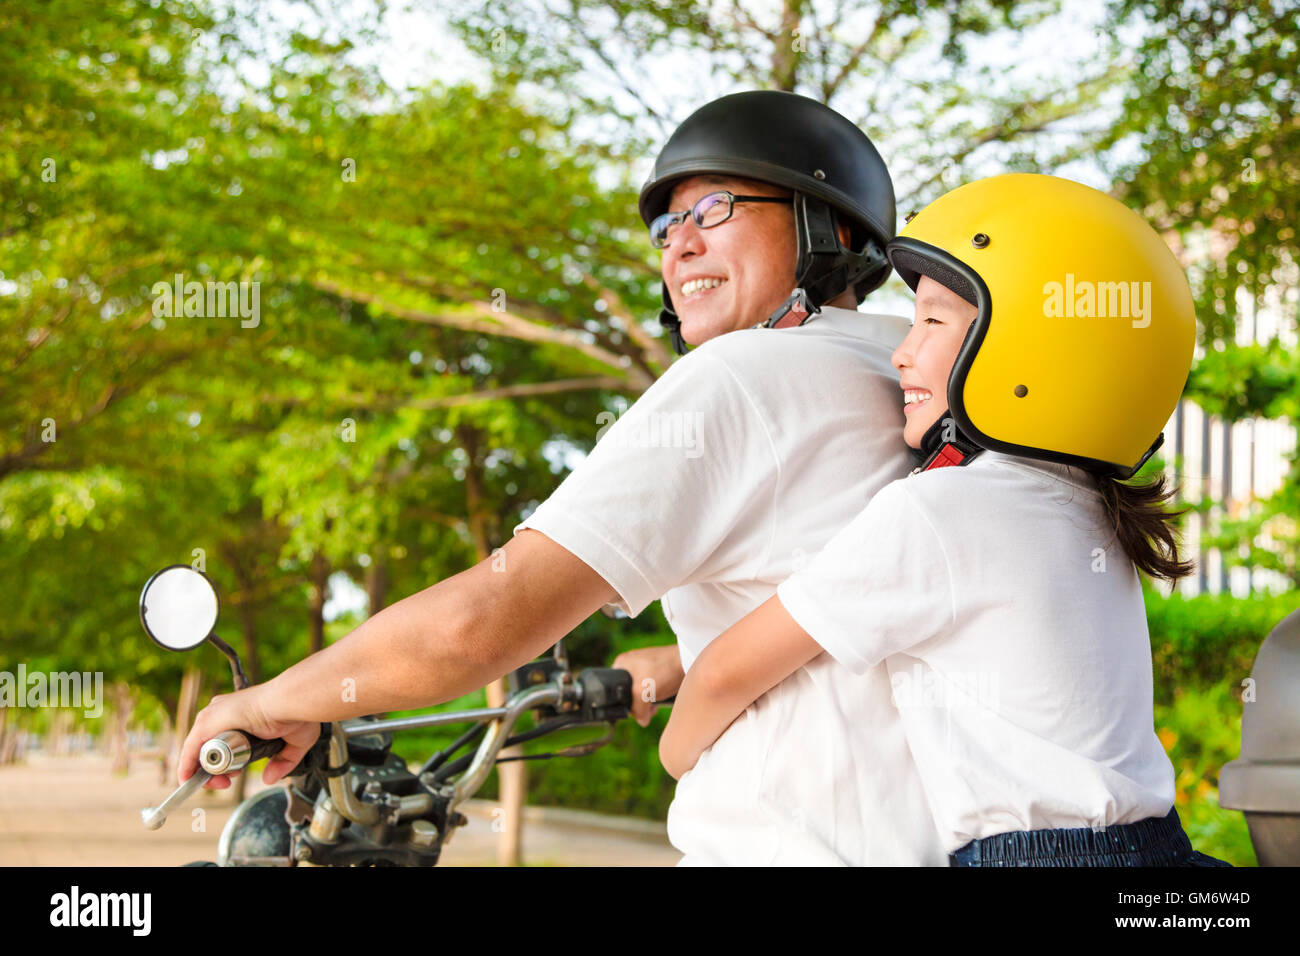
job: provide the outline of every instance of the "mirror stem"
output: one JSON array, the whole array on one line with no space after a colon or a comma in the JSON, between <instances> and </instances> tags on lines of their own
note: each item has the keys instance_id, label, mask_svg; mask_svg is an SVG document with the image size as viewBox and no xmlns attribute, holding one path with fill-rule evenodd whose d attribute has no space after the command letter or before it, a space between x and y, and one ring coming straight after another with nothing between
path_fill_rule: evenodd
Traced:
<instances>
[{"instance_id":1,"label":"mirror stem","mask_svg":"<svg viewBox=\"0 0 1300 956\"><path fill-rule=\"evenodd\" d=\"M564 643L564 639L562 638L553 646L553 656L556 663L564 671L569 671L570 667L566 649Z\"/></svg>"},{"instance_id":2,"label":"mirror stem","mask_svg":"<svg viewBox=\"0 0 1300 956\"><path fill-rule=\"evenodd\" d=\"M231 666L234 685L236 690L246 689L251 683L244 671L238 654L214 633L208 636L207 640L216 646L228 659Z\"/></svg>"}]
</instances>

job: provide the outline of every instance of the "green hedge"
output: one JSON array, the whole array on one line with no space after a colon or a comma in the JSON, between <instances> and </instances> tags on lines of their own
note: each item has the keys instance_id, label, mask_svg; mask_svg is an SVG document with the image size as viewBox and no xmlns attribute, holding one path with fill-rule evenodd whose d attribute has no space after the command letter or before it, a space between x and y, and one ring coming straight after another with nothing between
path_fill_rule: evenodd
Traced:
<instances>
[{"instance_id":1,"label":"green hedge","mask_svg":"<svg viewBox=\"0 0 1300 956\"><path fill-rule=\"evenodd\" d=\"M1249 676L1255 656L1268 633L1300 605L1300 592L1239 599L1229 595L1163 596L1148 591L1146 602L1154 665L1155 725L1176 770L1176 807L1195 848L1237 865L1256 865L1243 813L1218 806L1218 776L1223 765L1239 757L1242 706L1240 698L1242 681Z\"/></svg>"},{"instance_id":2,"label":"green hedge","mask_svg":"<svg viewBox=\"0 0 1300 956\"><path fill-rule=\"evenodd\" d=\"M1196 849L1238 865L1256 865L1243 813L1218 806L1218 777L1222 766L1239 756L1240 746L1241 706L1235 690L1225 683L1207 689L1189 688L1178 691L1171 703L1157 703L1155 707L1155 726L1175 768L1176 808Z\"/></svg>"},{"instance_id":3,"label":"green hedge","mask_svg":"<svg viewBox=\"0 0 1300 956\"><path fill-rule=\"evenodd\" d=\"M1165 597L1149 590L1146 595L1146 607L1152 646L1156 702L1171 701L1178 688L1207 688L1226 682L1239 687L1242 680L1248 676L1259 646L1272 628L1300 605L1300 591L1238 599L1228 595L1202 595L1190 598L1177 595Z\"/></svg>"}]
</instances>

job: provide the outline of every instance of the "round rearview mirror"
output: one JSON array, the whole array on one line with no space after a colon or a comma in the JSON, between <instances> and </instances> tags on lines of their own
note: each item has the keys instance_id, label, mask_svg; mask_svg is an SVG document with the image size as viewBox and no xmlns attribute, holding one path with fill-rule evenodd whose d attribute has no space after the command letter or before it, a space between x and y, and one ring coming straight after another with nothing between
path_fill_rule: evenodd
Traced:
<instances>
[{"instance_id":1,"label":"round rearview mirror","mask_svg":"<svg viewBox=\"0 0 1300 956\"><path fill-rule=\"evenodd\" d=\"M159 646L176 651L192 649L200 644L213 632L218 616L219 605L216 590L206 575L187 565L176 565L157 571L146 584L140 597L140 617L145 631Z\"/></svg>"}]
</instances>

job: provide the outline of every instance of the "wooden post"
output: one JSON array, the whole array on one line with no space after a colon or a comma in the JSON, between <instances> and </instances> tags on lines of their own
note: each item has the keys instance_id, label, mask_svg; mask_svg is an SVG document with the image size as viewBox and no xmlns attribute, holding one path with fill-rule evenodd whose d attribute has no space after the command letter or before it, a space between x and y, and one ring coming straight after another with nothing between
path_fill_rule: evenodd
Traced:
<instances>
[{"instance_id":1,"label":"wooden post","mask_svg":"<svg viewBox=\"0 0 1300 956\"><path fill-rule=\"evenodd\" d=\"M1233 427L1231 423L1225 420L1221 423L1222 435L1222 449L1221 514L1224 519L1230 518L1232 501L1232 474L1233 462L1232 455ZM1230 575L1224 549L1219 549L1220 557L1220 576L1219 589L1221 593L1230 593Z\"/></svg>"},{"instance_id":2,"label":"wooden post","mask_svg":"<svg viewBox=\"0 0 1300 956\"><path fill-rule=\"evenodd\" d=\"M1201 408L1201 467L1199 491L1202 501L1211 495L1211 423L1210 414ZM1206 565L1207 552L1204 540L1209 528L1209 512L1203 512L1198 517L1198 526L1197 593L1207 593L1209 589L1209 577Z\"/></svg>"}]
</instances>

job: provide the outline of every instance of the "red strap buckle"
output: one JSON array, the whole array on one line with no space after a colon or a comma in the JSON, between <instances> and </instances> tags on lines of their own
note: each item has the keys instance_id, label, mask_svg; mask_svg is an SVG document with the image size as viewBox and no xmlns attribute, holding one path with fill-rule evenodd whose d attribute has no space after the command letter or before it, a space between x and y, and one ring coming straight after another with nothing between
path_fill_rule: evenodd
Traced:
<instances>
[{"instance_id":1,"label":"red strap buckle","mask_svg":"<svg viewBox=\"0 0 1300 956\"><path fill-rule=\"evenodd\" d=\"M925 469L926 471L941 467L958 466L965 461L967 456L950 443L944 445L935 455Z\"/></svg>"}]
</instances>

